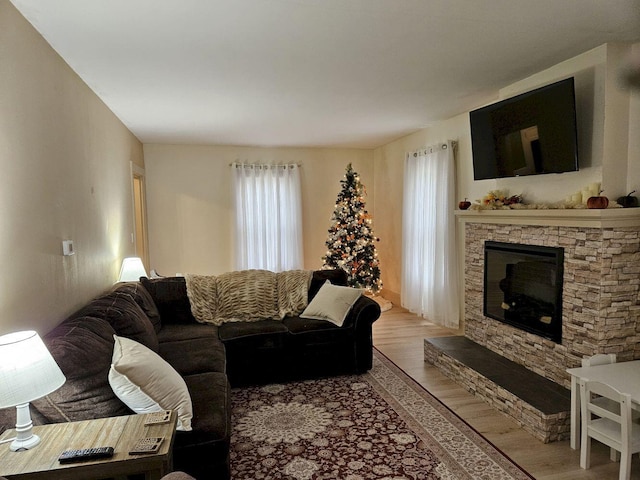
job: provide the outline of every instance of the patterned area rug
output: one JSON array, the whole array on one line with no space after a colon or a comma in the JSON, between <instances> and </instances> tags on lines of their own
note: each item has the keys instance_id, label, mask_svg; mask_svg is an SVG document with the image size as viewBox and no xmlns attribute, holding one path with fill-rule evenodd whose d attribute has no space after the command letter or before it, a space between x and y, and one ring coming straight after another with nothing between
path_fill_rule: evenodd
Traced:
<instances>
[{"instance_id":1,"label":"patterned area rug","mask_svg":"<svg viewBox=\"0 0 640 480\"><path fill-rule=\"evenodd\" d=\"M231 441L231 467L233 480L286 480L363 480L482 479L491 480L532 478L379 352L374 351L374 368L367 374L250 388L234 389L232 395L234 429Z\"/></svg>"}]
</instances>

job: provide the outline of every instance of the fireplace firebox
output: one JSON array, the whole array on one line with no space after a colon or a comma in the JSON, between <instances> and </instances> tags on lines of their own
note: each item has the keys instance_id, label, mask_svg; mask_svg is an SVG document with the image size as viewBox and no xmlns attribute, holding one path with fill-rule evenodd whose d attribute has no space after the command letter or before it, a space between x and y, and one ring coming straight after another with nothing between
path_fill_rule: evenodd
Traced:
<instances>
[{"instance_id":1,"label":"fireplace firebox","mask_svg":"<svg viewBox=\"0 0 640 480\"><path fill-rule=\"evenodd\" d=\"M484 249L485 258L484 271L484 315L486 316L559 343L562 339L562 296L564 253L564 248L486 241Z\"/></svg>"}]
</instances>

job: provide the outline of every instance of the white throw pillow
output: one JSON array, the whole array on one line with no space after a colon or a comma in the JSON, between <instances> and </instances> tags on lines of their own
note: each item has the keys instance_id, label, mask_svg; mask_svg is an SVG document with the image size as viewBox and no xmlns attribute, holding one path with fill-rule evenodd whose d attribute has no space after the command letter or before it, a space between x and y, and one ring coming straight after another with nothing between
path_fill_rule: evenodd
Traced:
<instances>
[{"instance_id":1,"label":"white throw pillow","mask_svg":"<svg viewBox=\"0 0 640 480\"><path fill-rule=\"evenodd\" d=\"M362 294L362 290L350 287L337 286L333 285L327 280L300 316L302 318L325 320L329 321L340 327L343 325L344 320L355 302L359 299Z\"/></svg>"},{"instance_id":2,"label":"white throw pillow","mask_svg":"<svg viewBox=\"0 0 640 480\"><path fill-rule=\"evenodd\" d=\"M183 378L177 373L174 368L157 354L145 346L128 338L114 335L115 342L112 363L109 373L109 382L116 396L132 410L139 414L168 410L176 410L178 418L177 430L190 431L193 414L191 398Z\"/></svg>"}]
</instances>

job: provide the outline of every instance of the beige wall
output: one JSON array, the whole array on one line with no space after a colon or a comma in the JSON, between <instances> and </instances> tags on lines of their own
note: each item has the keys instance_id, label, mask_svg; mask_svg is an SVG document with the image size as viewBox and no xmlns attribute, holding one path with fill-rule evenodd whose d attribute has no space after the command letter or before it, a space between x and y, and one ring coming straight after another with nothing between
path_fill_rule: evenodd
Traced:
<instances>
[{"instance_id":1,"label":"beige wall","mask_svg":"<svg viewBox=\"0 0 640 480\"><path fill-rule=\"evenodd\" d=\"M374 178L372 150L352 149L290 148L264 148L217 146L148 145L144 146L146 170L149 240L151 266L164 276L177 273L218 274L234 270L233 209L233 195L230 164L237 161L252 163L296 163L302 165L304 268L313 269L322 267L321 258L326 249L327 230L347 164L352 163L353 167L360 175L362 183L368 188L367 207L374 205L373 187ZM378 230L375 214L371 208L374 218L374 233Z\"/></svg>"},{"instance_id":2,"label":"beige wall","mask_svg":"<svg viewBox=\"0 0 640 480\"><path fill-rule=\"evenodd\" d=\"M606 193L612 200L634 189L640 190L640 103L637 92L632 94L619 88L616 80L617 68L632 47L617 45L604 45L498 91L496 97L485 101L489 103L571 76L575 76L580 157L580 171L555 175L544 175L505 179L474 181L473 176L469 120L468 113L441 122L374 150L374 161L376 201L375 208L378 235L385 240L385 248L380 251L381 263L386 267L382 272L387 296L398 303L401 287L401 266L403 166L405 153L424 146L448 140L458 140L456 159L457 183L457 198L475 201L491 190L502 189L514 194L523 194L527 203L563 201L570 194L593 182L601 182ZM461 235L457 234L458 246L462 248Z\"/></svg>"},{"instance_id":3,"label":"beige wall","mask_svg":"<svg viewBox=\"0 0 640 480\"><path fill-rule=\"evenodd\" d=\"M121 257L133 254L132 231L130 161L143 166L142 146L7 0L0 0L0 168L2 174L0 184L0 262L3 272L0 278L0 334L20 329L34 328L43 334L84 302L113 283L117 278ZM76 254L67 258L62 255L63 239L73 239Z\"/></svg>"}]
</instances>

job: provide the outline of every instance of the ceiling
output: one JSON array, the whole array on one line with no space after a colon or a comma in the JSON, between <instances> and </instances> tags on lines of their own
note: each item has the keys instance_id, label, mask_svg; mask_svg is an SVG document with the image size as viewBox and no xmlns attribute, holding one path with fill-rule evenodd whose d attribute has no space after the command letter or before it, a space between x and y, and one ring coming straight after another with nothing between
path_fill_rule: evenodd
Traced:
<instances>
[{"instance_id":1,"label":"ceiling","mask_svg":"<svg viewBox=\"0 0 640 480\"><path fill-rule=\"evenodd\" d=\"M10 0L72 68L143 143L175 143L266 146L377 147L438 121L465 112L493 99L500 88L606 42L640 42L640 0Z\"/></svg>"}]
</instances>

